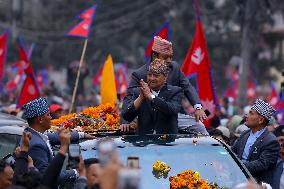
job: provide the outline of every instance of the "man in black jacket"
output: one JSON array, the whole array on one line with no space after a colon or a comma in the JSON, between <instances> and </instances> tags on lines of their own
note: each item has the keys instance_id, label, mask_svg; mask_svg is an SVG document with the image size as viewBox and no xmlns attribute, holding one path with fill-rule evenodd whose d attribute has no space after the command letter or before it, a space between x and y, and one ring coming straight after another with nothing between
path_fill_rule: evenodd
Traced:
<instances>
[{"instance_id":1,"label":"man in black jacket","mask_svg":"<svg viewBox=\"0 0 284 189\"><path fill-rule=\"evenodd\" d=\"M168 71L168 66L166 65L164 60L156 59L149 65L147 76L147 82L146 84L142 78L140 81L140 88L136 88L133 92L131 96L126 96L123 102L127 104L127 108L122 110L122 114L124 119L130 122L134 120L138 115L138 134L142 135L145 134L174 134L178 132L177 123L177 117L178 113L181 108L182 93L182 89L180 87L168 85L166 83Z\"/></svg>"},{"instance_id":2,"label":"man in black jacket","mask_svg":"<svg viewBox=\"0 0 284 189\"><path fill-rule=\"evenodd\" d=\"M204 112L200 100L194 87L191 85L189 81L181 71L178 63L172 61L173 54L172 43L166 40L159 37L160 36L155 36L151 54L151 62L157 58L165 60L169 68L169 72L167 78L167 84L175 86L181 87L185 96L191 104L195 109L195 116L196 120L202 121L207 118L206 114ZM135 88L140 85L140 80L142 79L145 81L147 77L147 70L150 63L146 63L146 64L136 70L132 73L131 78L128 89L126 95L126 99L133 95L133 91L136 90ZM128 105L124 98L123 105L124 110ZM129 123L124 120L122 120L122 124Z\"/></svg>"},{"instance_id":3,"label":"man in black jacket","mask_svg":"<svg viewBox=\"0 0 284 189\"><path fill-rule=\"evenodd\" d=\"M70 137L71 137L70 133L62 128L59 132L59 138L61 145L59 151L50 163L46 169L42 174L34 167L32 158L28 155L28 151L30 147L30 142L32 135L30 132L23 132L22 138L22 142L21 147L17 147L16 152L17 159L15 165L15 171L13 179L13 184L17 186L21 186L27 188L56 188L57 184L57 179L60 174L70 142Z\"/></svg>"},{"instance_id":4,"label":"man in black jacket","mask_svg":"<svg viewBox=\"0 0 284 189\"><path fill-rule=\"evenodd\" d=\"M275 111L271 105L259 99L258 99L253 106L252 106L246 119L246 124L250 129L242 134L232 147L232 149L242 161L253 176L259 181L265 182L271 185L273 184L273 176L277 161L279 157L279 152L280 146L276 138L273 134L268 131L266 127L271 117L275 112Z\"/></svg>"}]
</instances>

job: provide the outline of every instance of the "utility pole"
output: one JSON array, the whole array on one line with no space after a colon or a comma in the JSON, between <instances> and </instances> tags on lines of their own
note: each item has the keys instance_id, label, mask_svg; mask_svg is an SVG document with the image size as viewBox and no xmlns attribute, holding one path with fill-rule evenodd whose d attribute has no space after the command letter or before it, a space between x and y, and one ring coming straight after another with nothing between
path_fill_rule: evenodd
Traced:
<instances>
[{"instance_id":1,"label":"utility pole","mask_svg":"<svg viewBox=\"0 0 284 189\"><path fill-rule=\"evenodd\" d=\"M252 60L252 55L257 34L258 28L259 23L257 17L257 12L259 11L258 0L250 0L248 1L243 1L243 6L244 10L241 20L243 20L242 24L241 43L241 52L240 54L241 60L239 68L239 84L237 104L241 108L247 105L247 100L246 96L247 88L247 84L249 72L250 64Z\"/></svg>"},{"instance_id":2,"label":"utility pole","mask_svg":"<svg viewBox=\"0 0 284 189\"><path fill-rule=\"evenodd\" d=\"M12 38L15 39L19 36L18 35L17 22L21 20L22 13L23 1L21 0L13 0L11 1L12 5L12 11L11 9L12 13L12 17L11 21L12 29Z\"/></svg>"}]
</instances>

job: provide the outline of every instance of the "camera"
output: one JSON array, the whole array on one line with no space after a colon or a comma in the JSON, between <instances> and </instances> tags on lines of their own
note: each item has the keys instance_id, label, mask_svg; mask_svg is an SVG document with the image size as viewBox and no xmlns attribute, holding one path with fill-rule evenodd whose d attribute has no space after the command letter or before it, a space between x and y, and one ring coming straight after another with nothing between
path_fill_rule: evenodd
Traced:
<instances>
[{"instance_id":1,"label":"camera","mask_svg":"<svg viewBox=\"0 0 284 189\"><path fill-rule=\"evenodd\" d=\"M137 157L131 157L131 156L127 158L127 167L132 168L139 169L139 158Z\"/></svg>"},{"instance_id":2,"label":"camera","mask_svg":"<svg viewBox=\"0 0 284 189\"><path fill-rule=\"evenodd\" d=\"M70 167L75 168L77 168L80 160L81 150L80 145L78 144L70 144L69 147L69 153L68 151L69 159Z\"/></svg>"},{"instance_id":3,"label":"camera","mask_svg":"<svg viewBox=\"0 0 284 189\"><path fill-rule=\"evenodd\" d=\"M13 155L9 153L9 154L2 158L7 164L11 165L11 166L15 164L15 159Z\"/></svg>"}]
</instances>

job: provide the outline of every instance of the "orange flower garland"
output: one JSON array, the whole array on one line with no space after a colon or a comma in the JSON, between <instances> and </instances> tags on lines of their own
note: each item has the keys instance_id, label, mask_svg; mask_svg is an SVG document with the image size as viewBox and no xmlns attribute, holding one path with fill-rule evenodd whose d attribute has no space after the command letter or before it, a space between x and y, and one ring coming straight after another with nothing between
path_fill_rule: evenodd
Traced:
<instances>
[{"instance_id":1,"label":"orange flower garland","mask_svg":"<svg viewBox=\"0 0 284 189\"><path fill-rule=\"evenodd\" d=\"M66 128L76 128L74 127L79 126L84 130L90 131L101 130L112 130L119 129L120 118L118 112L113 104L108 103L106 104L102 104L96 107L89 107L85 109L78 114L72 113L74 114L69 114L62 116L59 118L51 121L51 125L58 126L63 126Z\"/></svg>"},{"instance_id":2,"label":"orange flower garland","mask_svg":"<svg viewBox=\"0 0 284 189\"><path fill-rule=\"evenodd\" d=\"M75 117L76 115L76 113L72 113L70 114L64 115L57 119L55 119L51 120L51 125L58 126L56 125L61 125L68 121L70 119Z\"/></svg>"},{"instance_id":3,"label":"orange flower garland","mask_svg":"<svg viewBox=\"0 0 284 189\"><path fill-rule=\"evenodd\" d=\"M219 187L215 184L210 184L205 180L200 178L200 174L198 172L190 170L186 170L181 173L176 175L177 176L171 176L169 177L170 185L170 189L193 189L197 188L202 189L216 189Z\"/></svg>"}]
</instances>

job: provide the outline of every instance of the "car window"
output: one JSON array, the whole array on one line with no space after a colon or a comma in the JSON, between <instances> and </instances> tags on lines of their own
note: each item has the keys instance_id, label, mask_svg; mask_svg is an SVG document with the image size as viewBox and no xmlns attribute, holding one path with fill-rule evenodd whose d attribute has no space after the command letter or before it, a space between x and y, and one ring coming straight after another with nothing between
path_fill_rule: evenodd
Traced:
<instances>
[{"instance_id":1,"label":"car window","mask_svg":"<svg viewBox=\"0 0 284 189\"><path fill-rule=\"evenodd\" d=\"M10 153L13 154L15 149L19 144L21 137L20 135L16 135L3 133L0 133L0 158L2 158L8 154Z\"/></svg>"},{"instance_id":2,"label":"car window","mask_svg":"<svg viewBox=\"0 0 284 189\"><path fill-rule=\"evenodd\" d=\"M239 183L246 182L247 178L246 177L238 165L228 152L223 146L206 144L189 145L184 143L184 144L161 145L151 144L144 147L129 147L119 148L119 156L125 165L128 156L135 156L139 157L139 163L141 168L142 188L169 188L170 184L169 180L169 176L173 176L183 171L188 169L199 172L201 177L210 183L215 182L221 187L226 187L230 188ZM152 165L157 159L164 162L171 167L171 171L169 173L167 178L156 178L152 173ZM82 152L84 158L96 157L96 151L94 150Z\"/></svg>"}]
</instances>

